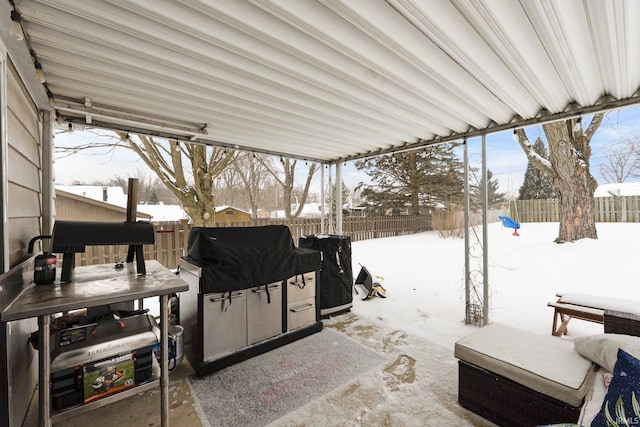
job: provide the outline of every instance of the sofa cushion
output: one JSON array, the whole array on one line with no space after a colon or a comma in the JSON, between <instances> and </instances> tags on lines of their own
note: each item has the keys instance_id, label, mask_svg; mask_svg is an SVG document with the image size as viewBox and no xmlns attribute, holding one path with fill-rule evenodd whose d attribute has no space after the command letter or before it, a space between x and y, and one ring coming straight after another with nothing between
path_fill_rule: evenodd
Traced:
<instances>
[{"instance_id":1,"label":"sofa cushion","mask_svg":"<svg viewBox=\"0 0 640 427\"><path fill-rule=\"evenodd\" d=\"M584 397L592 381L594 366L591 362L574 351L572 342L556 337L535 334L497 323L493 323L480 329L456 342L454 353L455 357L510 379L536 391L576 407L581 406Z\"/></svg>"},{"instance_id":2,"label":"sofa cushion","mask_svg":"<svg viewBox=\"0 0 640 427\"><path fill-rule=\"evenodd\" d=\"M609 372L613 372L614 366L618 357L618 349L622 348L628 353L640 359L640 337L618 334L598 334L593 336L576 337L574 340L574 349L581 355L607 370Z\"/></svg>"}]
</instances>

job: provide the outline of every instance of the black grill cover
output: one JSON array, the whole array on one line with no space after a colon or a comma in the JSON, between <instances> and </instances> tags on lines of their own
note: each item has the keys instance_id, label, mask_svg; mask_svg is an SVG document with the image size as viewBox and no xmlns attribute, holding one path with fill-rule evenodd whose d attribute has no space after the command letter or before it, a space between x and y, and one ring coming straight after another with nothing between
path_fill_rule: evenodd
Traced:
<instances>
[{"instance_id":1,"label":"black grill cover","mask_svg":"<svg viewBox=\"0 0 640 427\"><path fill-rule=\"evenodd\" d=\"M187 253L185 260L202 268L202 275L200 280L201 292L206 293L245 289L284 280L298 273L320 270L321 252L295 248L289 228L283 225L256 227L197 227L192 229L189 235Z\"/></svg>"},{"instance_id":2,"label":"black grill cover","mask_svg":"<svg viewBox=\"0 0 640 427\"><path fill-rule=\"evenodd\" d=\"M326 309L341 306L352 302L353 298L353 277L351 251L351 240L349 236L333 235L312 235L299 238L299 244L300 248L308 248L321 251L323 256L321 266L319 283L320 293L320 309Z\"/></svg>"},{"instance_id":3,"label":"black grill cover","mask_svg":"<svg viewBox=\"0 0 640 427\"><path fill-rule=\"evenodd\" d=\"M288 277L314 271L319 271L321 268L321 264L322 256L320 251L307 248L296 248L294 251L293 266L292 273Z\"/></svg>"}]
</instances>

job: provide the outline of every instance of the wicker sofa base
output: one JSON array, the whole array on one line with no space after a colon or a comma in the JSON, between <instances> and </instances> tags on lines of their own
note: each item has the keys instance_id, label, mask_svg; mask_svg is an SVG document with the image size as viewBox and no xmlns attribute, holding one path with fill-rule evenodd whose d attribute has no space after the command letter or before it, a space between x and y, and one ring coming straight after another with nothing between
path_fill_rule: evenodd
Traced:
<instances>
[{"instance_id":1,"label":"wicker sofa base","mask_svg":"<svg viewBox=\"0 0 640 427\"><path fill-rule=\"evenodd\" d=\"M572 406L535 391L518 383L472 364L459 360L459 402L461 406L503 427L511 426L520 427L535 426L558 423L576 423L580 415L581 408Z\"/></svg>"}]
</instances>

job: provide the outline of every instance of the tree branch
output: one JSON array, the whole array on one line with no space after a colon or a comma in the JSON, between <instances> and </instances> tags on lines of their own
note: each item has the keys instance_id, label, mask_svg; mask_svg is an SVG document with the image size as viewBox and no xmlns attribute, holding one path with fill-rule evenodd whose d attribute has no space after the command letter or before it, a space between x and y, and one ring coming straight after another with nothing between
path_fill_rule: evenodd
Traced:
<instances>
[{"instance_id":1,"label":"tree branch","mask_svg":"<svg viewBox=\"0 0 640 427\"><path fill-rule=\"evenodd\" d=\"M516 130L516 134L518 142L521 147L526 155L528 160L537 168L551 177L555 177L556 173L552 167L551 162L543 157L536 153L525 132L524 129L521 128Z\"/></svg>"}]
</instances>

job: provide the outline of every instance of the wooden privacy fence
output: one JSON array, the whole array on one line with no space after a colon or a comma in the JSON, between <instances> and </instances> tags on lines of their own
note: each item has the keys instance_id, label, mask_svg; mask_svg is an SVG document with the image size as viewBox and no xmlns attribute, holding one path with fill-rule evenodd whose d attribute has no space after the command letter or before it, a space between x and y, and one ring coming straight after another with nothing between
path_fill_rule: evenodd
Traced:
<instances>
[{"instance_id":1,"label":"wooden privacy fence","mask_svg":"<svg viewBox=\"0 0 640 427\"><path fill-rule=\"evenodd\" d=\"M594 197L594 214L596 222L640 222L640 196L626 196L622 197ZM517 200L515 203L515 212L513 210L509 213L520 222L559 222L560 218L558 199L545 199L543 200Z\"/></svg>"},{"instance_id":2,"label":"wooden privacy fence","mask_svg":"<svg viewBox=\"0 0 640 427\"><path fill-rule=\"evenodd\" d=\"M430 230L430 218L426 216L391 216L387 217L347 217L343 219L343 234L350 236L352 241L411 234ZM192 225L181 223L154 225L156 234L155 245L144 245L144 255L146 260L153 259L157 260L166 267L172 269L178 266L179 258L186 254L188 237ZM269 225L289 225L296 246L300 236L321 234L321 218L292 219L288 223L283 220L258 219L247 222L234 222L217 225L221 227L249 227ZM124 245L114 246L86 246L86 252L76 254L75 265L109 264L126 259L128 247ZM327 222L324 229L329 230Z\"/></svg>"}]
</instances>

